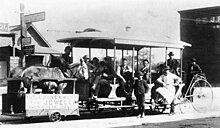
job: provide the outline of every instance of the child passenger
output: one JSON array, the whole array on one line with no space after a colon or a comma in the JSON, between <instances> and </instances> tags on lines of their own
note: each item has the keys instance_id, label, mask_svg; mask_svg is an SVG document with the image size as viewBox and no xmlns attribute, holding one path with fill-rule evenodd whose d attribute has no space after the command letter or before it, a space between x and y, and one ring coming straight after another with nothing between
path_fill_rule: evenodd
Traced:
<instances>
[{"instance_id":1,"label":"child passenger","mask_svg":"<svg viewBox=\"0 0 220 128\"><path fill-rule=\"evenodd\" d=\"M141 118L143 118L145 114L144 115L145 111L145 92L146 94L149 90L149 86L147 85L147 81L143 79L143 75L145 75L141 72L137 72L136 75L137 79L134 81L133 90L134 88L134 93L136 97L138 108L138 116L136 117Z\"/></svg>"}]
</instances>

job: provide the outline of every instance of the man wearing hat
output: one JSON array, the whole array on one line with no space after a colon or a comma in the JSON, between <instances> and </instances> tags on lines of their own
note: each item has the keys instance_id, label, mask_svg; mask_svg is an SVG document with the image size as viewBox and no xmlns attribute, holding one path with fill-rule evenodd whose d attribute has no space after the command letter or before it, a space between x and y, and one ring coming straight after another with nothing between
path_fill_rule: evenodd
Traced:
<instances>
[{"instance_id":1,"label":"man wearing hat","mask_svg":"<svg viewBox=\"0 0 220 128\"><path fill-rule=\"evenodd\" d=\"M165 66L163 69L162 74L156 81L157 83L161 84L161 87L160 87L156 89L156 93L158 93L158 94L163 97L161 97L162 101L160 101L164 104L170 104L171 106L170 114L174 114L174 106L175 90L176 92L174 85L179 85L182 81L180 77L175 74L172 73L168 70L170 70L169 66ZM159 99L156 99L156 101L157 103Z\"/></svg>"},{"instance_id":2,"label":"man wearing hat","mask_svg":"<svg viewBox=\"0 0 220 128\"><path fill-rule=\"evenodd\" d=\"M195 58L191 58L190 63L190 65L188 67L187 74L186 83L184 87L183 88L183 92L181 93L185 94L187 90L194 75L198 74L202 74L202 71L200 67L197 63L197 60Z\"/></svg>"},{"instance_id":3,"label":"man wearing hat","mask_svg":"<svg viewBox=\"0 0 220 128\"><path fill-rule=\"evenodd\" d=\"M134 84L132 88L133 90L134 88L134 93L136 98L139 112L138 114L138 118L142 118L144 117L145 105L145 93L148 93L149 89L149 86L147 85L147 81L143 79L143 75L145 75L140 71L136 73L135 74L137 78L134 82Z\"/></svg>"},{"instance_id":4,"label":"man wearing hat","mask_svg":"<svg viewBox=\"0 0 220 128\"><path fill-rule=\"evenodd\" d=\"M69 67L69 66L72 62L72 58L70 56L71 51L71 47L70 46L66 46L64 50L64 55L63 53L60 57L61 64L60 67L59 67L66 77L69 77L68 73L69 74L70 74Z\"/></svg>"},{"instance_id":5,"label":"man wearing hat","mask_svg":"<svg viewBox=\"0 0 220 128\"><path fill-rule=\"evenodd\" d=\"M174 56L173 52L169 52L168 57L169 55L169 59L167 60L167 64L170 68L170 72L171 72L179 76L180 76L179 71L178 71L180 66L179 62L175 59L172 57Z\"/></svg>"},{"instance_id":6,"label":"man wearing hat","mask_svg":"<svg viewBox=\"0 0 220 128\"><path fill-rule=\"evenodd\" d=\"M64 50L64 52L66 53L62 54L62 58L69 64L73 63L72 62L72 60L70 56L71 51L71 47L70 46L66 46Z\"/></svg>"}]
</instances>

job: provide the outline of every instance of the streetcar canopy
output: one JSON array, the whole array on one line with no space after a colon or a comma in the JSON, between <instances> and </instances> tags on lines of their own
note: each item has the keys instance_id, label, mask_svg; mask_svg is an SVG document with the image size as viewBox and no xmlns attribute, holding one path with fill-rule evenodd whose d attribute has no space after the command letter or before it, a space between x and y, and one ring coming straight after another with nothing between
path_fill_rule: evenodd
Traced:
<instances>
[{"instance_id":1,"label":"streetcar canopy","mask_svg":"<svg viewBox=\"0 0 220 128\"><path fill-rule=\"evenodd\" d=\"M117 49L127 49L127 50L135 48L137 50L138 50L144 47L163 48L178 48L180 49L185 47L183 46L190 46L192 45L181 41L172 41L171 39L164 37L158 37L154 38L146 36L140 36L140 34L130 33L132 32L116 33L108 33L100 32L94 31L96 32L87 32L75 33L72 37L60 39L57 40L57 42L66 43L70 43L73 47L92 48L105 48L109 49L114 48L115 45Z\"/></svg>"}]
</instances>

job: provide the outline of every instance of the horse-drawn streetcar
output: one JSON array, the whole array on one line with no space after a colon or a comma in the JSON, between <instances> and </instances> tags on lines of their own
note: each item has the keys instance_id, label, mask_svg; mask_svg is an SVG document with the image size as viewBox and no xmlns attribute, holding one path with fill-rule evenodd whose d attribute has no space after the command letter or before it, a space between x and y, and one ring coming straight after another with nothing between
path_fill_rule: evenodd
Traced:
<instances>
[{"instance_id":1,"label":"horse-drawn streetcar","mask_svg":"<svg viewBox=\"0 0 220 128\"><path fill-rule=\"evenodd\" d=\"M97 114L106 109L113 109L125 111L132 110L137 106L135 96L126 95L123 91L127 91L129 94L133 94L132 86L134 77L135 70L139 70L139 51L146 47L150 49L149 60L149 73L151 74L152 65L151 60L151 49L156 48L164 48L166 53L168 48L180 49L181 56L184 46L190 46L189 44L182 42L174 43L167 41L150 41L136 34L130 33L112 34L108 34L98 31L87 31L80 33L76 33L73 37L56 40L59 42L64 43L68 43L71 48L72 53L71 57L74 58L74 48L88 48L90 52L88 52L90 59L95 56L92 55L92 50L101 49L105 49L105 57L113 55L111 58L113 62L112 69L115 70L118 64L116 58L119 56L123 58L125 51L130 51L132 52L130 57L132 70L127 81L122 88L119 78L115 76L110 79L106 79L106 83L102 84L96 98L91 98L91 90L92 84L91 79L89 79L82 74L78 75L84 77L80 78L76 76L80 73L85 73L85 71L79 71L75 70L84 68L77 68L73 70L70 70L71 74L65 75L59 68L59 65L67 65L62 61L56 61L55 65L59 64L58 66L48 67L34 66L28 67L21 71L20 75L15 77L11 76L12 78L8 79L8 89L7 94L3 94L3 114L15 116L16 115L27 117L40 116L49 116L50 121L59 121L63 115L79 115L79 111L84 108L93 113ZM154 110L159 109L161 105L153 106L148 102L145 103ZM153 85L153 76L151 76L149 82L151 88ZM150 93L148 93L147 100L151 99ZM54 56L52 55L51 63L53 62ZM162 111L166 109L165 107L161 107ZM120 49L121 55L117 54Z\"/></svg>"},{"instance_id":2,"label":"horse-drawn streetcar","mask_svg":"<svg viewBox=\"0 0 220 128\"><path fill-rule=\"evenodd\" d=\"M120 33L111 33L111 34L94 30L90 30L78 33L69 38L63 38L56 41L63 43L68 43L72 50L72 57L74 57L74 48L87 48L88 52L85 54L89 54L90 58L95 57L95 50L100 49L105 49L105 53L106 57L111 56L113 63L113 67L116 72L118 65L119 67L118 60L121 59L117 57L125 58L125 51L132 51L130 56L132 71L128 79L129 80L133 80L135 77L135 73L139 68L140 64L139 55L139 51L145 48L149 48L149 56L145 57L149 59L149 70L148 70L151 75L149 82L150 89L153 86L158 73L157 72L155 77L151 71L152 69L152 60L151 56L152 49L156 49L161 48L165 50L165 60L167 54L168 48L179 50L180 56L180 64L181 62L180 72L182 72L182 53L185 46L191 46L190 44L183 42L179 41L177 42L173 42L166 38L161 41L157 39L150 40L145 37L141 36L138 34L128 32ZM100 94L96 100L92 100L92 103L89 102L88 110L94 113L98 113L104 109L112 109L116 108L131 109L138 105L135 104L136 100L133 94L132 85L131 81L126 83L125 86L126 90L130 93L132 93L132 97L127 96L120 94L120 81L110 80L115 82L110 82L109 81L109 85L113 91L115 96L111 97L108 96L113 93L107 92L105 87L102 87L101 93L105 91L105 95L103 98ZM169 105L160 104L156 104L152 105L151 102L151 97L149 92L146 97L146 106L150 107L152 111L156 111L163 112ZM180 94L182 86L176 91ZM182 77L182 73L180 73L181 79ZM118 106L117 102L121 103ZM118 84L119 86L113 86ZM121 54L120 56L119 51Z\"/></svg>"}]
</instances>

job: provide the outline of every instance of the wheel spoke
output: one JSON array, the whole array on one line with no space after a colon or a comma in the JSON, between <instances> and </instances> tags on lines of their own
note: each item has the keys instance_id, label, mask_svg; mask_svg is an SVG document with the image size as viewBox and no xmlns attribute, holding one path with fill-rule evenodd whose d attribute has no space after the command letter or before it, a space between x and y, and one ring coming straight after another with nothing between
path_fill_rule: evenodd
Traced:
<instances>
[{"instance_id":1,"label":"wheel spoke","mask_svg":"<svg viewBox=\"0 0 220 128\"><path fill-rule=\"evenodd\" d=\"M190 90L191 92L192 98L191 96L192 100L191 99L193 107L197 112L205 112L209 110L211 108L213 100L213 94L211 85L205 80L201 80L203 79L195 81L193 85Z\"/></svg>"}]
</instances>

